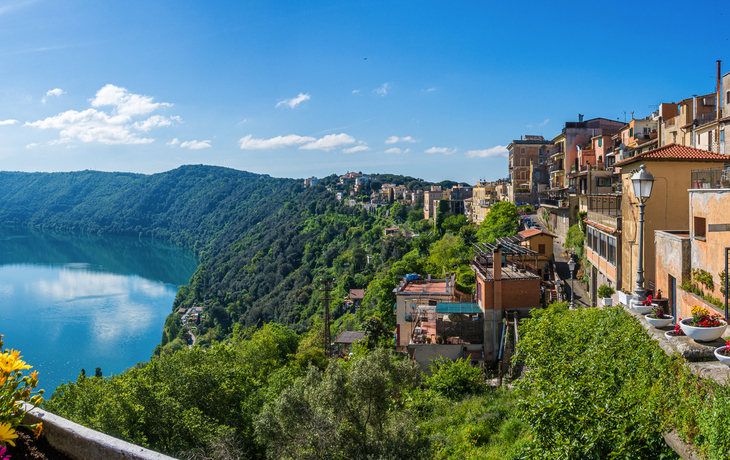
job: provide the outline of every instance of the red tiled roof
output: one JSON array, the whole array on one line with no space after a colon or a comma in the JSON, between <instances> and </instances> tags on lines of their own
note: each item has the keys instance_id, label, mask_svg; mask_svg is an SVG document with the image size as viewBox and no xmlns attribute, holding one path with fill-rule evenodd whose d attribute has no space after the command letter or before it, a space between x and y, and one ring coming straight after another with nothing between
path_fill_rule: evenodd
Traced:
<instances>
[{"instance_id":1,"label":"red tiled roof","mask_svg":"<svg viewBox=\"0 0 730 460\"><path fill-rule=\"evenodd\" d=\"M660 148L654 149L620 161L614 164L614 166L622 166L647 159L659 161L689 161L712 162L726 162L730 161L730 156L713 152L672 143Z\"/></svg>"},{"instance_id":2,"label":"red tiled roof","mask_svg":"<svg viewBox=\"0 0 730 460\"><path fill-rule=\"evenodd\" d=\"M544 234L551 237L555 238L556 236L550 233L543 230L534 228L530 228L517 233L525 238L529 238L536 235L540 234Z\"/></svg>"},{"instance_id":3,"label":"red tiled roof","mask_svg":"<svg viewBox=\"0 0 730 460\"><path fill-rule=\"evenodd\" d=\"M364 298L365 290L363 289L351 289L349 298L355 300L362 299Z\"/></svg>"}]
</instances>

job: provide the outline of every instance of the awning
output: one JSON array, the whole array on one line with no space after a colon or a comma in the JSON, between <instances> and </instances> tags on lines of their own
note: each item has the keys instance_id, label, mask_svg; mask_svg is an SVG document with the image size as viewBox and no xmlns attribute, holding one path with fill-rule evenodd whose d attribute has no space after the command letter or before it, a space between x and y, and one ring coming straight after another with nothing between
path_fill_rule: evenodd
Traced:
<instances>
[{"instance_id":1,"label":"awning","mask_svg":"<svg viewBox=\"0 0 730 460\"><path fill-rule=\"evenodd\" d=\"M479 306L475 303L437 303L436 313L464 313L468 314L479 313L483 313Z\"/></svg>"}]
</instances>

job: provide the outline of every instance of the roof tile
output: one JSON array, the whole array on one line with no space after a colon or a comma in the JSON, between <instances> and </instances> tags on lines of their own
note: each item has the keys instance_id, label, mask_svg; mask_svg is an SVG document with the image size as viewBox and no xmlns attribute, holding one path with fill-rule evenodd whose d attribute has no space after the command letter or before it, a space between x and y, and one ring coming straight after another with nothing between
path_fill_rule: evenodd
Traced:
<instances>
[{"instance_id":1,"label":"roof tile","mask_svg":"<svg viewBox=\"0 0 730 460\"><path fill-rule=\"evenodd\" d=\"M662 147L648 151L638 155L616 162L614 166L622 166L646 159L661 161L698 161L721 162L730 162L730 156L709 151L672 143Z\"/></svg>"}]
</instances>

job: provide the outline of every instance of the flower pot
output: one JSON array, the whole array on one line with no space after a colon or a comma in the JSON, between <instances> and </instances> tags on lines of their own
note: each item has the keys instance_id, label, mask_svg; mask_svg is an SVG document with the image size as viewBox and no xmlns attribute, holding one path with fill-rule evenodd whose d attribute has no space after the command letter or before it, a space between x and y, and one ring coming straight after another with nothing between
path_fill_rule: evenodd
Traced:
<instances>
[{"instance_id":1,"label":"flower pot","mask_svg":"<svg viewBox=\"0 0 730 460\"><path fill-rule=\"evenodd\" d=\"M657 328L667 327L668 326L673 323L674 317L672 316L667 317L669 318L658 319L660 318L653 318L649 316L651 315L648 315L644 317L651 325Z\"/></svg>"},{"instance_id":2,"label":"flower pot","mask_svg":"<svg viewBox=\"0 0 730 460\"><path fill-rule=\"evenodd\" d=\"M724 188L730 188L730 181L722 181L721 183L721 187Z\"/></svg>"},{"instance_id":3,"label":"flower pot","mask_svg":"<svg viewBox=\"0 0 730 460\"><path fill-rule=\"evenodd\" d=\"M619 298L619 302L624 305L629 305L630 301L634 299L634 294L629 294L622 292L624 291L620 291L618 292Z\"/></svg>"},{"instance_id":4,"label":"flower pot","mask_svg":"<svg viewBox=\"0 0 730 460\"><path fill-rule=\"evenodd\" d=\"M698 189L702 187L701 182L699 181L693 181L693 187L694 189Z\"/></svg>"},{"instance_id":5,"label":"flower pot","mask_svg":"<svg viewBox=\"0 0 730 460\"><path fill-rule=\"evenodd\" d=\"M714 353L717 359L722 363L730 367L730 355L725 355L718 353L722 350L724 350L727 348L724 346L716 349L715 349Z\"/></svg>"},{"instance_id":6,"label":"flower pot","mask_svg":"<svg viewBox=\"0 0 730 460\"><path fill-rule=\"evenodd\" d=\"M648 305L644 306L640 305L637 303L634 304L634 309L639 313L643 315L646 315L652 312L652 309L655 307L652 305Z\"/></svg>"},{"instance_id":7,"label":"flower pot","mask_svg":"<svg viewBox=\"0 0 730 460\"><path fill-rule=\"evenodd\" d=\"M678 337L674 330L671 330L664 333L665 337L667 340L671 340L673 338Z\"/></svg>"},{"instance_id":8,"label":"flower pot","mask_svg":"<svg viewBox=\"0 0 730 460\"><path fill-rule=\"evenodd\" d=\"M607 297L601 299L604 306L612 306L612 299L611 297Z\"/></svg>"},{"instance_id":9,"label":"flower pot","mask_svg":"<svg viewBox=\"0 0 730 460\"><path fill-rule=\"evenodd\" d=\"M717 327L696 327L688 324L691 320L691 318L680 321L681 328L686 335L696 341L712 341L720 338L726 329L727 323L723 321L721 326Z\"/></svg>"}]
</instances>

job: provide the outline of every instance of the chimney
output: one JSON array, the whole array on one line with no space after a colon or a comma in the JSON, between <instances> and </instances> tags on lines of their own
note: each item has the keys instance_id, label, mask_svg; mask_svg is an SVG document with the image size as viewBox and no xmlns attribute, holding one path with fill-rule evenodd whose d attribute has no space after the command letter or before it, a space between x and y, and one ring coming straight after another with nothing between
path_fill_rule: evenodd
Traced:
<instances>
[{"instance_id":1,"label":"chimney","mask_svg":"<svg viewBox=\"0 0 730 460\"><path fill-rule=\"evenodd\" d=\"M502 255L501 246L502 245L498 244L493 252L493 276L495 281L501 281L501 277Z\"/></svg>"},{"instance_id":2,"label":"chimney","mask_svg":"<svg viewBox=\"0 0 730 460\"><path fill-rule=\"evenodd\" d=\"M579 113L578 116L578 120L579 122L583 122L584 118L584 115Z\"/></svg>"}]
</instances>

